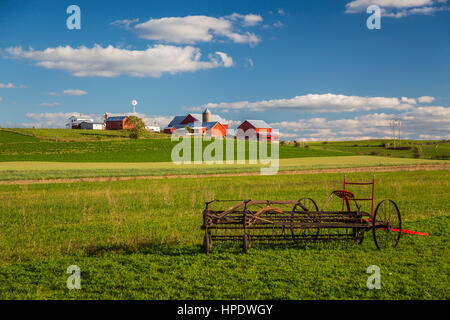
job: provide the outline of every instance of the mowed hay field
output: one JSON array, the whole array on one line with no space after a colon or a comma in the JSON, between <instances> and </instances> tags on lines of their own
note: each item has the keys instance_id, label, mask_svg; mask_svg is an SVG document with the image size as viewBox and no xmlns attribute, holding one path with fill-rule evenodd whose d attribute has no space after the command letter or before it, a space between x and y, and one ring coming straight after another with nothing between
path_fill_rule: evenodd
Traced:
<instances>
[{"instance_id":1,"label":"mowed hay field","mask_svg":"<svg viewBox=\"0 0 450 320\"><path fill-rule=\"evenodd\" d=\"M428 237L403 235L397 250L377 251L369 233L361 246L350 243L314 243L298 245L262 246L255 245L246 256L238 245L214 247L209 255L201 254L202 233L200 229L205 201L213 199L285 199L296 200L302 196L313 197L321 207L330 192L342 186L343 174L332 174L187 178L181 179L26 185L0 185L0 299L38 299L331 299L450 299L448 280L449 271L450 171L381 172L376 174L376 199L391 198L397 202L402 213L404 228L431 233ZM71 264L81 267L81 290L66 289L67 269ZM381 269L381 290L368 290L365 283L369 275L366 271L369 265L378 265ZM371 179L371 173L351 173L347 178L354 181Z\"/></svg>"},{"instance_id":2,"label":"mowed hay field","mask_svg":"<svg viewBox=\"0 0 450 320\"><path fill-rule=\"evenodd\" d=\"M109 177L109 178L181 175L229 174L253 173L258 175L263 167L276 166L275 162L268 165L247 163L243 165L237 164L175 164L170 162L67 162L13 161L9 162L0 162L0 184L18 180L39 180L88 178ZM399 168L425 166L438 166L450 168L450 161L442 160L379 157L373 156L345 156L331 157L312 157L280 159L278 172L283 173L301 170L314 170L329 169L374 167L381 169L388 167Z\"/></svg>"}]
</instances>

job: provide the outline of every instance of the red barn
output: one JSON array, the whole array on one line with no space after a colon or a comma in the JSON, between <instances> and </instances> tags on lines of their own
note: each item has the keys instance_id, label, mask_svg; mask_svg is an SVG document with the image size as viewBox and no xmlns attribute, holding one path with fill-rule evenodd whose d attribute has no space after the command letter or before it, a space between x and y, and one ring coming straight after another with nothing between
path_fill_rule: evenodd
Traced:
<instances>
[{"instance_id":1,"label":"red barn","mask_svg":"<svg viewBox=\"0 0 450 320\"><path fill-rule=\"evenodd\" d=\"M190 114L186 115L188 116L175 116L172 120L164 130L165 133L172 133L177 129L184 128L189 125L191 125L192 126L194 122L198 122L199 120Z\"/></svg>"},{"instance_id":2,"label":"red barn","mask_svg":"<svg viewBox=\"0 0 450 320\"><path fill-rule=\"evenodd\" d=\"M185 128L189 126L193 129L193 134L196 135L203 135L203 134L222 137L227 135L228 129L228 124L223 124L218 121L201 122L191 114L186 115L188 116L175 116L165 129L164 127L164 132L170 134L176 131L176 130Z\"/></svg>"},{"instance_id":3,"label":"red barn","mask_svg":"<svg viewBox=\"0 0 450 320\"><path fill-rule=\"evenodd\" d=\"M226 136L228 128L227 129L228 126L227 125L223 125L219 122L208 122L202 124L202 128L206 130L203 132L209 135L218 137L222 137Z\"/></svg>"},{"instance_id":4,"label":"red barn","mask_svg":"<svg viewBox=\"0 0 450 320\"><path fill-rule=\"evenodd\" d=\"M261 120L246 120L237 128L243 130L245 134L247 131L252 129L256 132L256 136L259 141L271 141L272 137L271 138L272 129L265 121Z\"/></svg>"},{"instance_id":5,"label":"red barn","mask_svg":"<svg viewBox=\"0 0 450 320\"><path fill-rule=\"evenodd\" d=\"M106 120L106 130L118 130L127 129L131 129L135 126L132 124L127 124L126 122L128 118L128 116L115 116L113 117L108 117Z\"/></svg>"}]
</instances>

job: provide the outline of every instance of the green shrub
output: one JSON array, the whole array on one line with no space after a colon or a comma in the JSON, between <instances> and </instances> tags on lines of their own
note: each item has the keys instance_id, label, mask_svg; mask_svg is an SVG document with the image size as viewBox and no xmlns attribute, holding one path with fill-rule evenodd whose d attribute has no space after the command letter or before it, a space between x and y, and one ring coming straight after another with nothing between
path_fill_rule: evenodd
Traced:
<instances>
[{"instance_id":1,"label":"green shrub","mask_svg":"<svg viewBox=\"0 0 450 320\"><path fill-rule=\"evenodd\" d=\"M423 151L422 152L422 147L419 145L415 146L414 146L413 150L413 154L414 158L421 158Z\"/></svg>"},{"instance_id":2,"label":"green shrub","mask_svg":"<svg viewBox=\"0 0 450 320\"><path fill-rule=\"evenodd\" d=\"M142 119L136 116L129 116L126 121L127 124L131 124L135 126L134 127L130 129L129 137L133 139L137 139L145 135L146 131L145 128L145 124Z\"/></svg>"}]
</instances>

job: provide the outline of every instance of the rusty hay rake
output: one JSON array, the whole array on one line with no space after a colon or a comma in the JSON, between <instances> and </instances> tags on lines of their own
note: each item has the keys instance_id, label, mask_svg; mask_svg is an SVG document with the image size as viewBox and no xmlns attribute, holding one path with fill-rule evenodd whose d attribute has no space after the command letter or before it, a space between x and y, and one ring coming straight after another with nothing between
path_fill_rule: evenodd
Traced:
<instances>
[{"instance_id":1,"label":"rusty hay rake","mask_svg":"<svg viewBox=\"0 0 450 320\"><path fill-rule=\"evenodd\" d=\"M369 182L348 182L344 176L344 190L336 190L331 193L321 211L313 199L306 197L301 198L297 201L281 200L214 200L205 203L206 207L203 213L203 223L202 228L204 232L203 251L208 254L214 243L220 241L234 241L241 242L245 254L253 243L283 243L290 242L348 240L361 244L367 232L372 231L374 242L378 249L397 247L402 233L423 235L427 234L402 229L401 215L397 205L392 199L383 199L374 209L375 183L375 177ZM346 190L347 185L364 186L372 185L372 198L356 198L354 193ZM342 211L326 211L327 206L333 197L342 198ZM366 212L361 210L360 201L371 201L371 212Z\"/></svg>"}]
</instances>

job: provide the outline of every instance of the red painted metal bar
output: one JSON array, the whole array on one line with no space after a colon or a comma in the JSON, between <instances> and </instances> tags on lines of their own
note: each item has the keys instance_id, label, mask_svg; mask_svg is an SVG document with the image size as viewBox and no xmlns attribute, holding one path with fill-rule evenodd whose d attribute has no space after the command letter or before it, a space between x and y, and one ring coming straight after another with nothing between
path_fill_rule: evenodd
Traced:
<instances>
[{"instance_id":1,"label":"red painted metal bar","mask_svg":"<svg viewBox=\"0 0 450 320\"><path fill-rule=\"evenodd\" d=\"M401 229L400 233L411 234L413 235L428 236L429 234L430 233L426 233L414 231L403 229ZM395 228L393 229L392 230L392 231L397 232L399 232L399 230Z\"/></svg>"},{"instance_id":2,"label":"red painted metal bar","mask_svg":"<svg viewBox=\"0 0 450 320\"><path fill-rule=\"evenodd\" d=\"M375 175L373 175L372 186L372 200L371 213L372 218L374 214L374 200L375 184Z\"/></svg>"},{"instance_id":3,"label":"red painted metal bar","mask_svg":"<svg viewBox=\"0 0 450 320\"><path fill-rule=\"evenodd\" d=\"M343 190L346 191L346 175L344 175L344 181ZM343 199L342 210L343 212L344 210L345 200L345 196Z\"/></svg>"}]
</instances>

